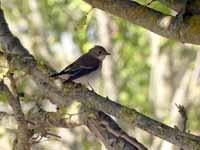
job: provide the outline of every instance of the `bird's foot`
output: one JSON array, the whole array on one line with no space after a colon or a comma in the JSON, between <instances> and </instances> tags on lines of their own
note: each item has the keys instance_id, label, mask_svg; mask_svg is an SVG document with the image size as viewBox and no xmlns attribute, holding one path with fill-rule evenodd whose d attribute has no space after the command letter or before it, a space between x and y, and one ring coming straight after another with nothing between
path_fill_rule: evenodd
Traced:
<instances>
[{"instance_id":1,"label":"bird's foot","mask_svg":"<svg viewBox=\"0 0 200 150\"><path fill-rule=\"evenodd\" d=\"M96 93L94 89L88 81L88 86L90 87L91 91Z\"/></svg>"}]
</instances>

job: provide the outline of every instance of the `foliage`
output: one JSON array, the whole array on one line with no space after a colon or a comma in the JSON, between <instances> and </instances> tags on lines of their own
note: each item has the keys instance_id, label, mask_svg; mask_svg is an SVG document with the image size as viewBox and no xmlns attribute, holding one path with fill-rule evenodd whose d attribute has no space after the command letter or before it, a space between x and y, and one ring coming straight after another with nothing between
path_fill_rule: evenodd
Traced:
<instances>
[{"instance_id":1,"label":"foliage","mask_svg":"<svg viewBox=\"0 0 200 150\"><path fill-rule=\"evenodd\" d=\"M47 44L46 48L50 50L46 52L52 57L47 58L43 56L43 61L51 62L60 57L54 58L61 52L62 46L62 39L63 33L70 33L72 36L72 41L82 52L86 52L92 45L98 41L97 26L97 21L95 17L95 10L85 3L80 0L43 0L39 1L35 0L37 4L37 10L29 0L11 0L7 1L3 0L3 5L8 21L12 24L13 30L28 48L31 49L32 53L37 56L37 50L43 50L45 43L41 37L42 35L40 30L41 28L45 35ZM151 39L147 31L122 19L111 16L111 22L117 26L117 31L112 33L112 45L119 43L122 45L119 52L119 58L117 64L115 64L115 69L114 78L119 89L119 102L130 107L133 107L145 113L155 115L151 113L154 112L151 103L148 99L150 78L150 49ZM99 144L93 139L87 139L88 135L83 131L79 132L75 130L75 134L77 132L85 135L85 137L82 136L81 142L77 140L71 143L71 147L75 146L78 150L81 146L76 146L76 143L83 145L84 149L96 149ZM150 6L166 13L171 13L171 11L159 3L155 2ZM161 40L160 47L168 46L175 50L177 43L166 40ZM193 111L190 115L192 121L190 129L197 128L199 124ZM179 50L181 51L176 51L177 55L183 55L186 57L192 54L192 59L194 59L196 55L196 51L192 53L187 51ZM41 18L43 27L38 27L32 17L36 12ZM23 81L19 83L19 92L24 91L31 83L31 81L27 82ZM4 94L0 93L0 101L6 103ZM29 104L31 101L26 99L22 102ZM0 68L0 75L4 74L0 66ZM147 1L142 1L143 4L147 4ZM186 55L182 53L186 51ZM0 64L1 66L1 59Z\"/></svg>"}]
</instances>

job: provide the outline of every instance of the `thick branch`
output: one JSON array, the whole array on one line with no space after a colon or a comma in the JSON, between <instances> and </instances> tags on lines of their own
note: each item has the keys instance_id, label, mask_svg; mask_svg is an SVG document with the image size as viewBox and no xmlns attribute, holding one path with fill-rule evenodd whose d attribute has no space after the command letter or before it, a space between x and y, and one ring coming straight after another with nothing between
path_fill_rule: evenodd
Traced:
<instances>
[{"instance_id":1,"label":"thick branch","mask_svg":"<svg viewBox=\"0 0 200 150\"><path fill-rule=\"evenodd\" d=\"M122 150L126 149L139 150L147 150L147 148L136 140L136 139L131 137L121 129L111 117L102 112L95 110L89 110L84 109L86 113L84 113L84 115L79 116L90 130L93 133L100 139L109 150Z\"/></svg>"},{"instance_id":2,"label":"thick branch","mask_svg":"<svg viewBox=\"0 0 200 150\"><path fill-rule=\"evenodd\" d=\"M175 40L180 41L185 43L200 44L200 17L199 15L195 15L191 17L187 18L183 18L185 19L180 23L180 21L176 17L170 16L163 14L162 13L141 5L137 3L130 0L83 0L85 1L92 5L93 7L101 9L114 15L118 16L127 20L133 23L143 27L147 29L164 37Z\"/></svg>"},{"instance_id":3,"label":"thick branch","mask_svg":"<svg viewBox=\"0 0 200 150\"><path fill-rule=\"evenodd\" d=\"M151 3L155 1L158 1L170 8L176 11L177 12L183 11L183 9L186 9L186 13L200 14L200 5L199 0L152 0Z\"/></svg>"},{"instance_id":4,"label":"thick branch","mask_svg":"<svg viewBox=\"0 0 200 150\"><path fill-rule=\"evenodd\" d=\"M196 148L198 149L200 138L200 137L194 136L190 134L184 133L158 122L139 113L133 109L131 109L108 100L107 98L104 98L92 92L87 90L85 87L75 84L68 84L66 88L64 89L65 93L57 92L56 94L56 90L52 90L56 87L52 87L51 84L46 83L48 82L43 82L43 78L41 78L41 82L37 81L41 84L44 83L44 84L41 89L42 90L49 91L47 90L54 92L55 97L62 97L62 95L65 95L65 100L61 99L51 99L51 102L58 105L64 105L68 106L69 101L73 100L77 100L79 101L88 107L100 110L104 112L112 115L133 125L133 127L136 126L147 131L148 132L152 134L160 137L178 146L183 145L187 148ZM45 74L43 77L45 78ZM34 77L37 78L37 76Z\"/></svg>"},{"instance_id":5,"label":"thick branch","mask_svg":"<svg viewBox=\"0 0 200 150\"><path fill-rule=\"evenodd\" d=\"M4 93L7 97L9 103L13 110L14 116L17 121L18 125L17 136L16 144L14 148L16 150L30 150L30 144L29 139L31 135L31 134L28 129L27 125L27 121L25 119L24 113L22 111L20 102L18 97L15 97L10 91L6 85L2 82L0 82L0 91Z\"/></svg>"},{"instance_id":6,"label":"thick branch","mask_svg":"<svg viewBox=\"0 0 200 150\"><path fill-rule=\"evenodd\" d=\"M31 120L30 125L29 123L28 129L33 129L35 135L39 135L38 138L33 138L36 136L32 136L31 141L31 143L38 143L42 138L42 136L44 136L49 133L50 133L51 128L59 127L64 128L72 128L77 127L82 125L86 125L90 130L93 134L94 134L105 144L108 149L113 150L131 149L134 150L148 150L144 146L135 139L126 134L115 122L112 118L102 112L94 110L86 109L85 108L83 112L81 109L81 113L64 115L66 116L65 117L58 112L47 112L41 109L37 109L39 110L35 112L30 114L29 113L28 120ZM7 117L13 117L13 115L5 112L0 112L0 116L2 117L6 116ZM81 120L76 119L78 115Z\"/></svg>"},{"instance_id":7,"label":"thick branch","mask_svg":"<svg viewBox=\"0 0 200 150\"><path fill-rule=\"evenodd\" d=\"M27 72L31 73L34 78L36 82L43 90L47 89L48 90L43 92L47 94L45 94L44 97L48 97L52 100L56 100L58 99L60 101L56 101L58 106L62 105L67 105L73 100L68 101L67 104L66 103L65 98L66 100L67 95L60 90L57 89L54 84L48 81L47 75L42 72L41 70L36 67L35 66L35 60L33 59L29 59L29 64L25 62L24 64L25 57L32 58L32 56L27 53L23 53L23 51L27 51L21 44L18 39L14 38L14 39L18 41L15 47L17 47L17 50L13 52L12 49L5 49L12 43L5 43L3 51L4 50L8 51L8 52L13 54L17 54L18 58L11 56L13 55L6 55L9 56L9 63L14 69L19 68L24 71ZM43 111L39 111L38 113L34 114L28 117L35 124L30 124L29 127L34 128L41 128L45 130L45 128L48 128L52 126L59 127L70 128L75 127L81 125L81 123L71 120L71 118L65 119L61 118L58 113L51 113ZM93 120L93 122L89 123L90 122L87 123L88 127L94 123L99 128L95 131L99 130L100 130L103 135L108 137L105 140L114 139L115 143L109 143L109 141L104 141L109 144L119 145L133 149L134 145L132 145L133 142L136 146L135 149L138 150L144 150L146 149L143 145L136 141L136 139L129 137L126 133L121 130L120 130L126 138L118 137L114 135L106 130L104 130L104 126L99 126L97 120ZM4 32L5 38L3 35L2 37L2 41L13 38L13 35L11 34L7 24L3 15L3 11L1 11L2 18L2 22L4 22L0 28L6 29L1 31ZM115 130L116 126L116 124L114 127L110 125L110 129ZM22 47L22 49L18 50L18 47ZM106 122L102 118L101 122ZM120 147L116 148L119 149L123 149ZM95 132L92 128L91 130ZM119 143L117 142L122 141ZM109 118L108 115L107 118ZM112 120L111 117L110 120ZM118 129L120 129L119 126Z\"/></svg>"},{"instance_id":8,"label":"thick branch","mask_svg":"<svg viewBox=\"0 0 200 150\"><path fill-rule=\"evenodd\" d=\"M72 128L83 125L84 124L73 117L71 116L67 117L63 117L60 113L56 112L47 112L43 110L39 110L39 111L32 114L30 114L29 119L35 124L30 124L29 128L39 128L41 129L55 127L68 128Z\"/></svg>"},{"instance_id":9,"label":"thick branch","mask_svg":"<svg viewBox=\"0 0 200 150\"><path fill-rule=\"evenodd\" d=\"M186 0L174 0L176 1L168 0L157 0L159 1L170 8L178 12L183 8L184 8L184 5Z\"/></svg>"},{"instance_id":10,"label":"thick branch","mask_svg":"<svg viewBox=\"0 0 200 150\"><path fill-rule=\"evenodd\" d=\"M32 68L35 66L35 61L33 57L29 54L28 50L24 48L19 39L14 36L11 32L5 19L3 11L1 8L1 1L0 3L0 41L2 50L7 53L16 54L15 58L16 56L18 59L18 61L16 62L12 62L14 63L16 68L22 69L21 66L22 65L24 66L24 70ZM16 61L13 59L9 61ZM23 56L23 60L22 58Z\"/></svg>"},{"instance_id":11,"label":"thick branch","mask_svg":"<svg viewBox=\"0 0 200 150\"><path fill-rule=\"evenodd\" d=\"M7 51L7 52L20 54L28 56L32 57L31 56L28 51L28 50L24 48L19 40L19 39L14 36L13 35L10 31L7 23L5 19L4 14L2 9L0 9L0 42L3 50ZM1 2L0 5L1 7Z\"/></svg>"},{"instance_id":12,"label":"thick branch","mask_svg":"<svg viewBox=\"0 0 200 150\"><path fill-rule=\"evenodd\" d=\"M178 146L181 146L187 149L191 149L195 150L200 149L200 137L179 131L163 124L148 117L134 110L111 101L107 98L102 97L99 95L91 91L80 85L72 83L66 85L62 92L61 90L57 90L51 81L48 81L48 75L39 71L33 75L39 81L37 82L43 86L40 90L48 91L49 92L44 92L44 96L56 96L60 98L64 96L63 102L58 99L51 99L52 102L58 105L64 105L68 106L69 101L76 100L83 104L87 107L103 111L103 112L114 116L128 123L134 127L136 126L152 134L170 142ZM115 11L110 5L106 6L108 0L104 0L105 5L100 5L108 9L112 12L112 11L116 13L121 12L123 17L130 13L130 14L134 15L134 13L138 13L137 15L145 17L139 13L143 14L143 10L146 14L149 10L156 15L161 15L158 13L138 5L129 1L132 6L138 6L136 10L132 9L127 9L127 12L124 11L125 9L118 6L119 4L123 6L130 6L128 5L123 5L128 1L126 0L122 1L116 0L115 1L111 0L108 2L115 2L113 6L117 6ZM17 58L13 57L11 64L15 66L15 62L22 61ZM28 66L27 64L20 63L21 69ZM95 2L94 3L98 2L97 5L102 3L96 0L92 0ZM3 37L1 41L0 39L0 44L4 44ZM135 17L136 21L139 22L140 18ZM32 69L32 74L35 68L29 68ZM148 17L145 22L149 21ZM4 15L1 12L0 15ZM137 11L140 10L140 13ZM141 8L143 8L141 12ZM142 23L144 24L144 20ZM0 24L0 28L2 27ZM12 36L11 34L8 36ZM161 17L162 19L162 14ZM154 28L156 27L151 27Z\"/></svg>"},{"instance_id":13,"label":"thick branch","mask_svg":"<svg viewBox=\"0 0 200 150\"><path fill-rule=\"evenodd\" d=\"M144 146L135 139L127 135L114 121L114 120L107 115L102 112L97 111L93 110L84 109L84 112L72 115L68 115L68 117L63 117L57 112L47 112L43 110L39 110L38 112L31 114L29 118L33 123L34 124L30 124L29 128L32 129L36 129L41 130L41 133L44 129L48 131L48 128L56 127L69 128L73 128L78 126L85 125L89 128L91 132L95 134L109 149L118 150L126 149L141 150L147 150ZM78 115L81 120L77 120L76 117L72 117Z\"/></svg>"},{"instance_id":14,"label":"thick branch","mask_svg":"<svg viewBox=\"0 0 200 150\"><path fill-rule=\"evenodd\" d=\"M104 98L80 85L79 85L72 83L67 85L65 89L67 96L66 101L73 99L78 101L90 108L96 109L104 112L105 113L112 115L121 120L128 123L134 127L138 127L148 132L153 135L157 136L174 144L178 146L182 146L187 149L191 149L195 150L200 149L200 137L186 133L184 133L159 122L140 113L135 110L119 104L108 99L109 98Z\"/></svg>"}]
</instances>

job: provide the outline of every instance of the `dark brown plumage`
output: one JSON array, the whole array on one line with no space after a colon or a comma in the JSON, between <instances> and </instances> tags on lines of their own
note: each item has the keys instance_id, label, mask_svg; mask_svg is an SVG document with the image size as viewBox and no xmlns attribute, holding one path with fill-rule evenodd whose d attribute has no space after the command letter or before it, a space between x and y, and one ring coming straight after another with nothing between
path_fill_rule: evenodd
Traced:
<instances>
[{"instance_id":1,"label":"dark brown plumage","mask_svg":"<svg viewBox=\"0 0 200 150\"><path fill-rule=\"evenodd\" d=\"M101 68L102 62L106 55L111 55L101 46L95 46L94 48L90 49L88 53L84 54L81 56L73 63L64 68L61 72L57 73L54 74L49 77L53 77L65 75L67 76L66 80L63 82L67 83L66 82L78 79L86 75L92 74L92 73L97 71L97 70Z\"/></svg>"}]
</instances>

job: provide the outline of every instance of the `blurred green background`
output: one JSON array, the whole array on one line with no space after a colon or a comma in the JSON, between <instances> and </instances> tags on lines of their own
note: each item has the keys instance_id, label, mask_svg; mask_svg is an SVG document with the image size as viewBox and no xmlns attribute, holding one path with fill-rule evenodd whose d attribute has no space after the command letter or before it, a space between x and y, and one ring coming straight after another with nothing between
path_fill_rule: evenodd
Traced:
<instances>
[{"instance_id":1,"label":"blurred green background","mask_svg":"<svg viewBox=\"0 0 200 150\"><path fill-rule=\"evenodd\" d=\"M181 126L181 118L175 104L181 104L185 106L188 114L187 129L199 135L200 99L200 92L199 88L200 84L200 53L197 46L184 44L166 39L159 36L138 26L132 24L127 21L109 14L97 9L93 9L87 4L80 0L2 0L3 9L10 28L14 34L18 37L26 48L40 61L47 64L55 70L59 71L78 57L96 44L104 46L112 55L106 58L101 76L94 86L96 91L102 95L107 96L116 101L122 104L135 109L142 113L158 120L172 126ZM54 150L59 148L61 150L96 150L105 149L103 145L84 127L78 127L74 129L56 129L53 131L63 138L59 140L50 140L44 139L39 144L35 145L33 149L38 150ZM140 141L150 149L155 150L172 150L177 149L170 144L152 136L141 130L137 129L131 129L124 123L117 121L123 129ZM14 136L12 132L5 128L5 124L12 127L16 125L13 120L7 120L8 122L1 120L0 133L0 149L5 150L11 150ZM150 7L169 14L175 14L171 10L155 1ZM32 81L27 80L20 83L21 90L26 91L31 93L33 89ZM11 111L6 101L0 100L0 111ZM32 105L32 101L24 99L23 104L24 109L29 110ZM45 101L44 106L47 110L51 110L51 106ZM138 0L142 4L146 4L150 1ZM1 60L0 65L5 65L5 62ZM3 72L4 68L0 68L0 74Z\"/></svg>"}]
</instances>

